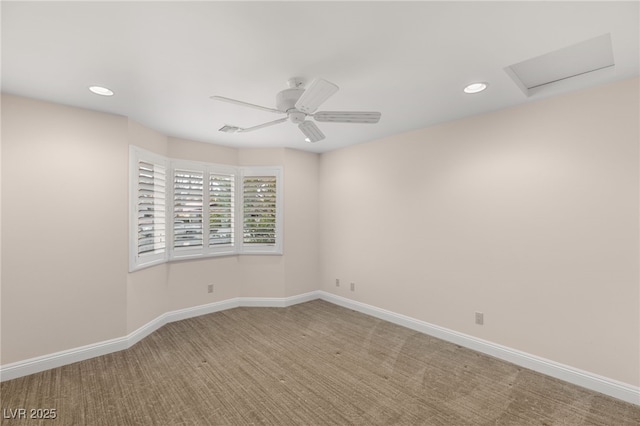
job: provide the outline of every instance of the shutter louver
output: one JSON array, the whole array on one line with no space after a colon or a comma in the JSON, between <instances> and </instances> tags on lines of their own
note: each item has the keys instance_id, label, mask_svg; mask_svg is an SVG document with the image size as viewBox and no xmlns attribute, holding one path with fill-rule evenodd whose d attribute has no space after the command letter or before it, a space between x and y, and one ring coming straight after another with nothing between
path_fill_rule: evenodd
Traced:
<instances>
[{"instance_id":1,"label":"shutter louver","mask_svg":"<svg viewBox=\"0 0 640 426\"><path fill-rule=\"evenodd\" d=\"M247 176L243 178L243 243L246 245L275 245L276 241L276 207L277 185L276 176Z\"/></svg>"},{"instance_id":2,"label":"shutter louver","mask_svg":"<svg viewBox=\"0 0 640 426\"><path fill-rule=\"evenodd\" d=\"M173 245L175 249L186 248L198 248L203 246L203 218L204 178L202 172L181 170L176 169L174 172L174 201L173 218L174 222L173 231Z\"/></svg>"},{"instance_id":3,"label":"shutter louver","mask_svg":"<svg viewBox=\"0 0 640 426\"><path fill-rule=\"evenodd\" d=\"M234 221L235 209L234 205L235 183L234 175L214 174L209 174L209 246L230 245L234 244Z\"/></svg>"},{"instance_id":4,"label":"shutter louver","mask_svg":"<svg viewBox=\"0 0 640 426\"><path fill-rule=\"evenodd\" d=\"M166 246L165 188L166 186L166 168L161 165L139 160L137 165L137 255L164 253Z\"/></svg>"}]
</instances>

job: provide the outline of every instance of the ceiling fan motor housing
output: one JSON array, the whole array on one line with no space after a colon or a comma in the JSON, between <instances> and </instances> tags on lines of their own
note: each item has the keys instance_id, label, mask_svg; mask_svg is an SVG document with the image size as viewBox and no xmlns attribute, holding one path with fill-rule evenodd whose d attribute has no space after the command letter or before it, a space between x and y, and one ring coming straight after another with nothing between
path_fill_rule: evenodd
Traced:
<instances>
[{"instance_id":1,"label":"ceiling fan motor housing","mask_svg":"<svg viewBox=\"0 0 640 426\"><path fill-rule=\"evenodd\" d=\"M226 125L218 130L225 132L241 133L249 132L289 121L297 125L299 129L305 136L306 142L316 142L325 138L324 134L318 128L313 121L304 119L311 117L316 121L342 123L377 123L381 117L381 112L365 111L324 111L316 112L318 107L339 90L337 85L322 79L315 79L308 88L304 89L304 80L300 78L292 78L287 81L289 88L279 92L276 97L276 109L262 106L220 96L214 96L210 98L222 101L249 107L273 113L286 114L287 116L269 122L246 128L241 128L236 126Z\"/></svg>"},{"instance_id":2,"label":"ceiling fan motor housing","mask_svg":"<svg viewBox=\"0 0 640 426\"><path fill-rule=\"evenodd\" d=\"M305 89L297 88L289 88L291 89L286 89L278 93L276 97L276 107L279 111L283 112L287 112L292 109L295 109L295 105L298 100L303 93Z\"/></svg>"}]
</instances>

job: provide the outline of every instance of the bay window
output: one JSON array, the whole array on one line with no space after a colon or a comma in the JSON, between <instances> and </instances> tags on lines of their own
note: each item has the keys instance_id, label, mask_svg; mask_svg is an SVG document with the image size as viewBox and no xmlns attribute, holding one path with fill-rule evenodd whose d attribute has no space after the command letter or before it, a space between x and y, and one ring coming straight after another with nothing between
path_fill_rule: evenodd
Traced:
<instances>
[{"instance_id":1,"label":"bay window","mask_svg":"<svg viewBox=\"0 0 640 426\"><path fill-rule=\"evenodd\" d=\"M136 147L131 147L130 189L131 193L130 240L130 271L168 261L212 256L246 254L282 254L282 167L238 167L198 162L169 159Z\"/></svg>"}]
</instances>

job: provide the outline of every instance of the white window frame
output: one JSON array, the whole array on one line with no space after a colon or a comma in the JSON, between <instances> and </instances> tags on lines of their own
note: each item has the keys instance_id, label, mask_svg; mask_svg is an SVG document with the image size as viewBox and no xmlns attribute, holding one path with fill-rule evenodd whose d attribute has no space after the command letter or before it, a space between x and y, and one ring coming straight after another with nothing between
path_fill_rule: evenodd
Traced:
<instances>
[{"instance_id":1,"label":"white window frame","mask_svg":"<svg viewBox=\"0 0 640 426\"><path fill-rule=\"evenodd\" d=\"M130 253L129 272L166 262L219 256L240 255L283 255L283 170L282 166L256 167L239 167L210 163L173 159L130 145L130 165L129 180L130 202L130 218L129 222L130 232ZM163 166L165 170L165 217L164 252L160 253L138 255L137 235L138 231L138 195L139 189L138 166L139 160ZM174 178L176 169L203 173L203 247L178 248L174 247ZM243 186L244 178L253 176L272 176L276 178L276 231L274 244L244 244L244 190ZM233 200L233 240L230 244L210 245L210 178L211 174L232 176L234 185Z\"/></svg>"}]
</instances>

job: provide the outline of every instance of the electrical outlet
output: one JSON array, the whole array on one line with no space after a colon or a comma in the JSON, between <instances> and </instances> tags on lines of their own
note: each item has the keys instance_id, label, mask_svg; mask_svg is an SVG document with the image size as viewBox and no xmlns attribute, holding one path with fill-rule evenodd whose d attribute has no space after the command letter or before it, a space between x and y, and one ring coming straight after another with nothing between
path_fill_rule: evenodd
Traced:
<instances>
[{"instance_id":1,"label":"electrical outlet","mask_svg":"<svg viewBox=\"0 0 640 426\"><path fill-rule=\"evenodd\" d=\"M356 283L352 282L350 284L350 289L351 291L355 291L355 284Z\"/></svg>"},{"instance_id":2,"label":"electrical outlet","mask_svg":"<svg viewBox=\"0 0 640 426\"><path fill-rule=\"evenodd\" d=\"M213 284L209 284L208 287L208 293L213 293L214 287L214 285Z\"/></svg>"},{"instance_id":3,"label":"electrical outlet","mask_svg":"<svg viewBox=\"0 0 640 426\"><path fill-rule=\"evenodd\" d=\"M335 286L338 287L340 286L340 279L336 278L335 281Z\"/></svg>"},{"instance_id":4,"label":"electrical outlet","mask_svg":"<svg viewBox=\"0 0 640 426\"><path fill-rule=\"evenodd\" d=\"M481 312L475 312L475 323L478 325L483 325L484 323L484 314Z\"/></svg>"}]
</instances>

